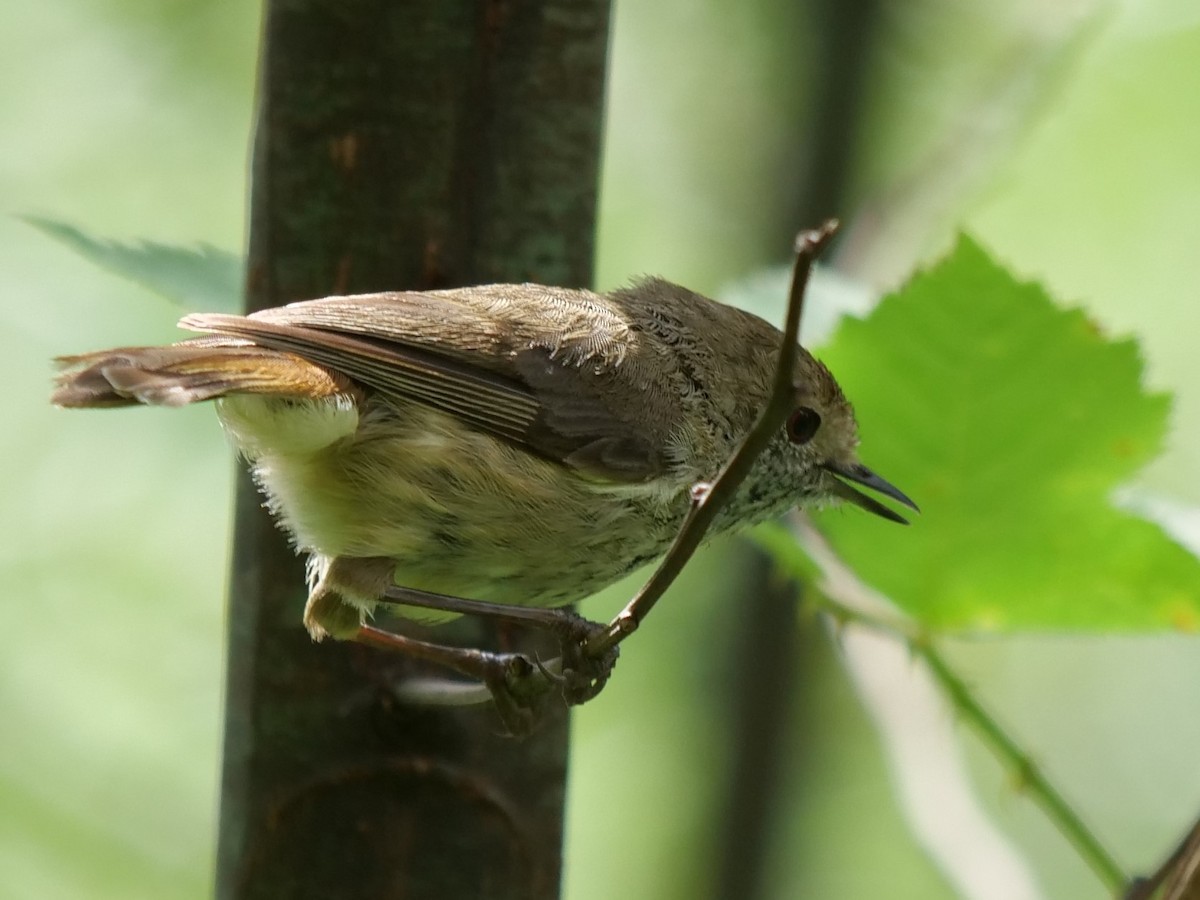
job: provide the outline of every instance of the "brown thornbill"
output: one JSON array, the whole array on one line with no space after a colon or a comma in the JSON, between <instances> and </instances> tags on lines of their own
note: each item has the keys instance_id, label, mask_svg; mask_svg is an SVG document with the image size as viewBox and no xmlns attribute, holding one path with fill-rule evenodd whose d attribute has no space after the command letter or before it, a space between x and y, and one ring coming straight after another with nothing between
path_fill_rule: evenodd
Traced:
<instances>
[{"instance_id":1,"label":"brown thornbill","mask_svg":"<svg viewBox=\"0 0 1200 900\"><path fill-rule=\"evenodd\" d=\"M63 407L175 406L214 399L221 423L250 465L270 508L309 560L310 591L303 622L313 637L389 643L367 620L379 602L396 603L398 589L417 597L468 598L517 607L559 607L579 600L662 555L681 527L694 485L711 480L751 429L771 390L782 334L764 320L653 277L607 294L529 284L329 297L243 315L187 315L180 325L205 336L162 347L123 348L60 358L53 403ZM854 486L863 486L915 509L913 501L859 462L854 412L831 373L806 351L798 350L790 415L713 523L712 534L741 528L801 506L847 501L896 522L905 519ZM404 614L436 621L438 612L406 605Z\"/></svg>"}]
</instances>

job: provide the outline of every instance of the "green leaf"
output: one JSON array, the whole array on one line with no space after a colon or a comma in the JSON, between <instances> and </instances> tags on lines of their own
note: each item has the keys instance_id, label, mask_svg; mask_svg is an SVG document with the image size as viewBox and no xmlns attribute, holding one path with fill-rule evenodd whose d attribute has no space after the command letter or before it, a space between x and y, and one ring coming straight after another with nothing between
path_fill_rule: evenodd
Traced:
<instances>
[{"instance_id":1,"label":"green leaf","mask_svg":"<svg viewBox=\"0 0 1200 900\"><path fill-rule=\"evenodd\" d=\"M239 257L205 244L187 248L145 241L128 244L94 237L69 224L38 217L24 217L24 221L69 247L98 266L138 284L186 308L199 310L236 312L240 309L244 265Z\"/></svg>"},{"instance_id":2,"label":"green leaf","mask_svg":"<svg viewBox=\"0 0 1200 900\"><path fill-rule=\"evenodd\" d=\"M1151 524L1113 507L1112 491L1162 448L1170 398L1141 388L1142 365L1133 340L1108 340L1081 311L1058 308L1039 285L1019 282L964 237L948 258L881 302L869 319L847 319L822 355L855 405L861 429L863 461L914 497L924 510L907 529L870 519L852 507L817 514L817 523L861 576L930 628L978 631L1021 629L1197 629L1200 625L1200 562Z\"/></svg>"}]
</instances>

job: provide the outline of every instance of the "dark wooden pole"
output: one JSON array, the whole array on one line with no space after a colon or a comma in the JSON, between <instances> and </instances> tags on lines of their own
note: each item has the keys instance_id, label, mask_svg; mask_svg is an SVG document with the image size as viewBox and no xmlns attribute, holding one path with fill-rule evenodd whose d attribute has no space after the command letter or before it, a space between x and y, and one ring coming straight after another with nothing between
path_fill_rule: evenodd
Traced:
<instances>
[{"instance_id":1,"label":"dark wooden pole","mask_svg":"<svg viewBox=\"0 0 1200 900\"><path fill-rule=\"evenodd\" d=\"M808 675L815 673L806 651L813 645L796 613L799 591L780 583L768 560L758 557L741 595L748 599L738 621L743 632L733 650L736 670L726 732L732 756L722 807L714 821L720 853L714 854L711 898L755 900L769 895L770 836L778 824L788 771L803 770L805 760L796 751L806 745L794 737L811 722L795 720L807 716ZM791 228L808 228L825 219L849 215L849 182L861 130L867 83L883 6L878 0L810 0L819 60L812 74L812 109L804 121L795 122L795 145L808 160L792 204ZM781 184L789 180L781 171Z\"/></svg>"},{"instance_id":2,"label":"dark wooden pole","mask_svg":"<svg viewBox=\"0 0 1200 900\"><path fill-rule=\"evenodd\" d=\"M269 0L266 6L253 169L247 306L257 308L331 294L525 280L582 286L590 282L608 23L608 0ZM225 744L216 891L219 898L549 898L558 896L568 717L559 713L524 741L503 737L492 709L413 709L394 702L392 687L412 670L405 660L363 647L310 642L299 622L304 599L303 567L265 514L245 477L239 487L230 609Z\"/></svg>"}]
</instances>

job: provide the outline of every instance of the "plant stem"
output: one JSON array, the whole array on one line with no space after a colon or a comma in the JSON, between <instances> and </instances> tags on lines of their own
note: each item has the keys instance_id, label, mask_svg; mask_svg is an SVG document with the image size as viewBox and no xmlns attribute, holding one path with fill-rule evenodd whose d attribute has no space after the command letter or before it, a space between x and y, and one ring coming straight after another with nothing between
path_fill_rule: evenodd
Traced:
<instances>
[{"instance_id":1,"label":"plant stem","mask_svg":"<svg viewBox=\"0 0 1200 900\"><path fill-rule=\"evenodd\" d=\"M1127 882L1127 877L1113 857L1032 759L982 705L929 639L908 641L908 647L928 665L931 673L965 721L973 728L1001 763L1016 773L1022 786L1040 806L1060 832L1074 845L1079 854L1106 886L1115 892L1120 891Z\"/></svg>"},{"instance_id":2,"label":"plant stem","mask_svg":"<svg viewBox=\"0 0 1200 900\"><path fill-rule=\"evenodd\" d=\"M922 660L953 706L1002 764L1017 774L1023 787L1101 880L1115 894L1120 894L1129 880L1112 855L1031 758L988 711L947 661L931 637L877 598L836 553L826 539L806 519L792 529L805 551L822 572L820 590L805 591L821 610L836 622L867 628L902 642L913 656Z\"/></svg>"}]
</instances>

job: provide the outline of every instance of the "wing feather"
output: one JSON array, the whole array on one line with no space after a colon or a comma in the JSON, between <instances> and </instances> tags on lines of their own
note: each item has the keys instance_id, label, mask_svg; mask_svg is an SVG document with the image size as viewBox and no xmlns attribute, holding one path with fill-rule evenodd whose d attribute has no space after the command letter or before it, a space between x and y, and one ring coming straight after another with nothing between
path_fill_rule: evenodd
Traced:
<instances>
[{"instance_id":1,"label":"wing feather","mask_svg":"<svg viewBox=\"0 0 1200 900\"><path fill-rule=\"evenodd\" d=\"M521 440L537 417L540 406L529 391L490 372L470 369L463 365L411 347L327 331L261 321L249 317L215 314L188 315L180 325L197 330L244 337L268 348L291 352L340 372L381 393L415 399L511 440Z\"/></svg>"},{"instance_id":2,"label":"wing feather","mask_svg":"<svg viewBox=\"0 0 1200 900\"><path fill-rule=\"evenodd\" d=\"M631 329L626 319L588 292L504 285L470 290L359 295L304 301L243 316L216 314L191 315L181 320L181 327L245 339L267 348L293 353L343 375L383 395L417 401L454 416L474 427L520 445L596 480L629 483L643 482L661 473L665 465L657 434L642 435L629 418L637 412L618 403L600 382L607 378L641 378L639 366L626 364ZM532 308L514 301L512 291L534 289L545 294ZM670 422L660 421L654 425L665 430Z\"/></svg>"}]
</instances>

